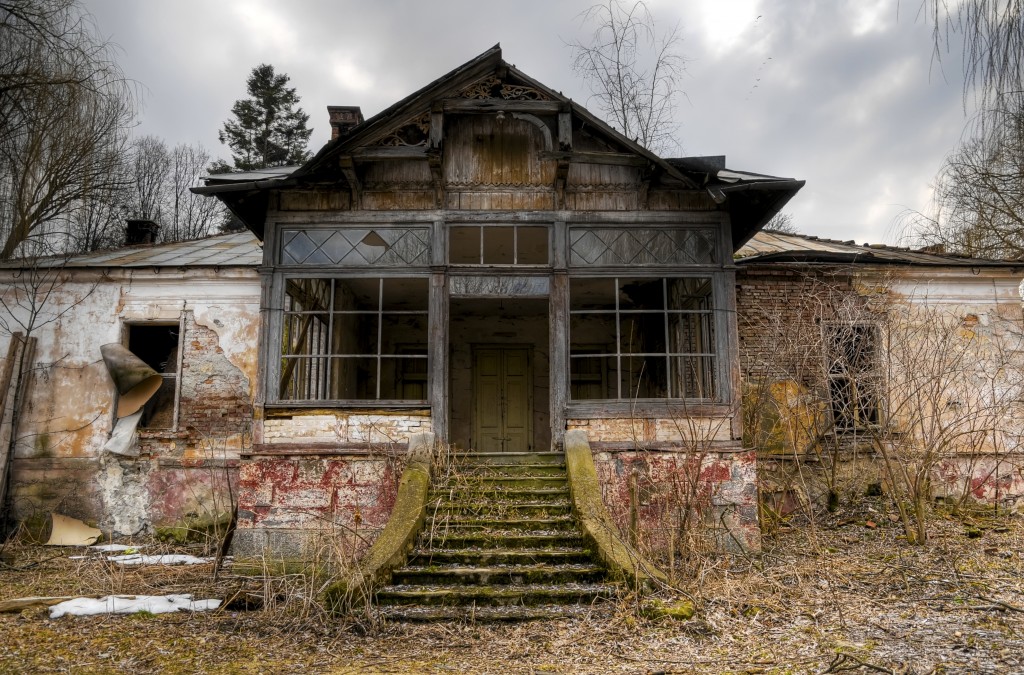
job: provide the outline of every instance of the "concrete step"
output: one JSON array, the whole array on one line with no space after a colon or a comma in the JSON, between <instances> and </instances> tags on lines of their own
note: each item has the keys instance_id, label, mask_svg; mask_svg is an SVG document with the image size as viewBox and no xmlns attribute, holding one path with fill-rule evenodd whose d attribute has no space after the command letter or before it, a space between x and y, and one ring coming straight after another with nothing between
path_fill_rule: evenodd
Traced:
<instances>
[{"instance_id":1,"label":"concrete step","mask_svg":"<svg viewBox=\"0 0 1024 675\"><path fill-rule=\"evenodd\" d=\"M579 564L591 562L591 554L582 546L540 549L518 549L497 547L484 549L474 548L419 548L413 551L409 559L409 565L418 566L445 565L483 566L496 565L519 565L542 564L552 565L565 564Z\"/></svg>"},{"instance_id":2,"label":"concrete step","mask_svg":"<svg viewBox=\"0 0 1024 675\"><path fill-rule=\"evenodd\" d=\"M428 504L428 515L441 516L449 515L454 516L475 516L481 518L508 518L551 517L571 514L572 508L568 498L558 499L547 499L543 501L496 501L492 500L452 501L445 500L435 504Z\"/></svg>"},{"instance_id":3,"label":"concrete step","mask_svg":"<svg viewBox=\"0 0 1024 675\"><path fill-rule=\"evenodd\" d=\"M487 474L465 475L436 486L438 491L454 491L473 490L482 491L493 490L497 488L518 489L568 489L567 478L563 471L562 475L507 475Z\"/></svg>"},{"instance_id":4,"label":"concrete step","mask_svg":"<svg viewBox=\"0 0 1024 675\"><path fill-rule=\"evenodd\" d=\"M398 569L393 573L392 582L396 585L460 586L473 585L557 584L568 583L576 584L597 582L603 579L604 569L591 563L583 564L555 564L469 566L449 565L431 565L427 566L411 565Z\"/></svg>"},{"instance_id":5,"label":"concrete step","mask_svg":"<svg viewBox=\"0 0 1024 675\"><path fill-rule=\"evenodd\" d=\"M488 486L468 485L449 489L433 488L428 494L428 501L438 498L456 501L479 501L520 502L551 501L566 500L569 495L567 487L513 487L498 485Z\"/></svg>"},{"instance_id":6,"label":"concrete step","mask_svg":"<svg viewBox=\"0 0 1024 675\"><path fill-rule=\"evenodd\" d=\"M561 604L583 604L616 596L619 586L610 583L566 584L528 584L501 586L495 585L471 586L395 585L383 587L376 594L378 603L388 605L450 606L454 605L499 606L519 605L534 606Z\"/></svg>"},{"instance_id":7,"label":"concrete step","mask_svg":"<svg viewBox=\"0 0 1024 675\"><path fill-rule=\"evenodd\" d=\"M592 616L595 611L600 611L604 603L582 605L572 604L538 605L530 606L517 605L499 606L383 606L376 608L377 615L387 621L422 622L509 622L571 618L586 618Z\"/></svg>"},{"instance_id":8,"label":"concrete step","mask_svg":"<svg viewBox=\"0 0 1024 675\"><path fill-rule=\"evenodd\" d=\"M486 549L491 548L514 549L549 549L582 546L583 538L579 532L567 531L523 531L457 532L437 533L424 532L420 538L424 547L457 548L471 548Z\"/></svg>"},{"instance_id":9,"label":"concrete step","mask_svg":"<svg viewBox=\"0 0 1024 675\"><path fill-rule=\"evenodd\" d=\"M458 452L451 455L453 463L464 466L471 466L485 464L565 464L565 452Z\"/></svg>"},{"instance_id":10,"label":"concrete step","mask_svg":"<svg viewBox=\"0 0 1024 675\"><path fill-rule=\"evenodd\" d=\"M568 515L562 515L547 517L521 518L502 517L458 516L447 514L436 514L426 519L425 531L434 533L448 531L452 532L495 531L556 531L575 530L576 524L573 518Z\"/></svg>"},{"instance_id":11,"label":"concrete step","mask_svg":"<svg viewBox=\"0 0 1024 675\"><path fill-rule=\"evenodd\" d=\"M490 463L466 465L460 467L457 476L468 478L479 476L552 476L567 477L565 463L537 464L515 463L510 464Z\"/></svg>"}]
</instances>

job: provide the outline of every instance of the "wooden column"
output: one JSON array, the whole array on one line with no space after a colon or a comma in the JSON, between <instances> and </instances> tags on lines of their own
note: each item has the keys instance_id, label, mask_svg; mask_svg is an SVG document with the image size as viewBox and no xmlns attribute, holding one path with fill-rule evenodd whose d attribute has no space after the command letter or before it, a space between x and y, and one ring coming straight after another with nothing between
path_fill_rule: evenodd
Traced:
<instances>
[{"instance_id":1,"label":"wooden column","mask_svg":"<svg viewBox=\"0 0 1024 675\"><path fill-rule=\"evenodd\" d=\"M567 273L563 270L554 272L551 281L551 288L549 304L549 355L550 411L552 444L562 443L565 432L565 416L568 397L568 369L569 279Z\"/></svg>"},{"instance_id":2,"label":"wooden column","mask_svg":"<svg viewBox=\"0 0 1024 675\"><path fill-rule=\"evenodd\" d=\"M449 343L448 339L449 315L449 302L445 272L436 271L431 274L429 301L429 384L432 426L436 439L441 442L449 442L449 399L448 395L449 383Z\"/></svg>"}]
</instances>

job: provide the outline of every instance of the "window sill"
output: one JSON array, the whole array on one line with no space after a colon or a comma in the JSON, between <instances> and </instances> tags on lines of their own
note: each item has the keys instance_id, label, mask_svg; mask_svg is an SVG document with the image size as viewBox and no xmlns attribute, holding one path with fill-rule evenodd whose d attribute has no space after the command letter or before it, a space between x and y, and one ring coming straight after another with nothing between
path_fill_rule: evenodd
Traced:
<instances>
[{"instance_id":1,"label":"window sill","mask_svg":"<svg viewBox=\"0 0 1024 675\"><path fill-rule=\"evenodd\" d=\"M733 416L735 412L731 405L723 403L699 402L689 402L678 400L649 400L623 401L610 400L606 401L569 402L566 406L566 418L575 419L628 418L632 417L649 418L675 418L684 417L725 418Z\"/></svg>"}]
</instances>

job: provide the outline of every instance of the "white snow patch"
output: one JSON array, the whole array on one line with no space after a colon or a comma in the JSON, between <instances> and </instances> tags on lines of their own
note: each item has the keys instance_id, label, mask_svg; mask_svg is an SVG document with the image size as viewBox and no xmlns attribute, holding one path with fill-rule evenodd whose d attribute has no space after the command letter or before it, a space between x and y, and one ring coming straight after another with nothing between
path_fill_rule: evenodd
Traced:
<instances>
[{"instance_id":1,"label":"white snow patch","mask_svg":"<svg viewBox=\"0 0 1024 675\"><path fill-rule=\"evenodd\" d=\"M129 555L109 556L107 559L122 565L190 565L208 563L213 561L213 558L202 558L190 555L155 555L127 554Z\"/></svg>"},{"instance_id":2,"label":"white snow patch","mask_svg":"<svg viewBox=\"0 0 1024 675\"><path fill-rule=\"evenodd\" d=\"M98 545L90 546L88 550L102 552L118 552L133 551L145 547L141 545L107 544L105 545Z\"/></svg>"},{"instance_id":3,"label":"white snow patch","mask_svg":"<svg viewBox=\"0 0 1024 675\"><path fill-rule=\"evenodd\" d=\"M65 615L82 616L101 614L127 614L145 611L154 614L174 612L181 610L200 611L216 609L222 602L218 599L210 599L193 601L191 594L175 594L163 596L107 596L99 599L87 598L78 598L62 602L50 607L50 618L57 618Z\"/></svg>"}]
</instances>

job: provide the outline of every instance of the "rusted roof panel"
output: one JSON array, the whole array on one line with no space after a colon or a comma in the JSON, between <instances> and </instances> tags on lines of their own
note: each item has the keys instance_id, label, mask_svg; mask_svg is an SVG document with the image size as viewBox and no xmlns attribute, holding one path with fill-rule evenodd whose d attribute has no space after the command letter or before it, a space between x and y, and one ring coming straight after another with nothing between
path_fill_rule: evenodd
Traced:
<instances>
[{"instance_id":1,"label":"rusted roof panel","mask_svg":"<svg viewBox=\"0 0 1024 675\"><path fill-rule=\"evenodd\" d=\"M760 231L735 253L735 260L741 264L780 262L882 264L926 265L933 266L1018 266L1024 263L1018 260L990 260L950 254L941 254L878 244L857 245L853 240L841 241L810 236L764 231Z\"/></svg>"},{"instance_id":2,"label":"rusted roof panel","mask_svg":"<svg viewBox=\"0 0 1024 675\"><path fill-rule=\"evenodd\" d=\"M196 240L164 244L136 246L79 255L68 258L47 258L33 264L46 267L90 268L105 267L254 267L262 263L262 250L256 237L249 231L218 235ZM23 261L9 261L1 267L12 268L25 266Z\"/></svg>"}]
</instances>

